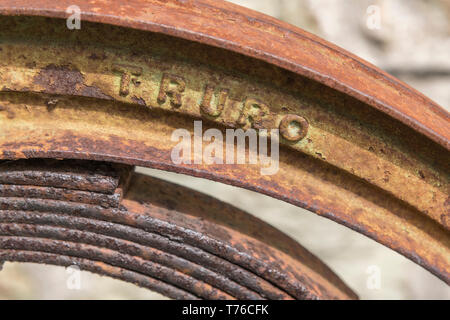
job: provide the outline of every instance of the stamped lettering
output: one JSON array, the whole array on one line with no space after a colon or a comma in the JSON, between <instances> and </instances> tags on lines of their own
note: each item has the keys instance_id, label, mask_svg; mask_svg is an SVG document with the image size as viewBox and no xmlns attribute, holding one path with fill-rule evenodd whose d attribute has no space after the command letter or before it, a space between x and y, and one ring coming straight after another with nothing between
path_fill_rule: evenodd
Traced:
<instances>
[{"instance_id":1,"label":"stamped lettering","mask_svg":"<svg viewBox=\"0 0 450 320\"><path fill-rule=\"evenodd\" d=\"M248 129L252 127L258 129L263 129L263 118L269 115L269 107L265 104L255 99L247 99L244 104L241 114L238 120L238 124L244 128L244 129Z\"/></svg>"},{"instance_id":2,"label":"stamped lettering","mask_svg":"<svg viewBox=\"0 0 450 320\"><path fill-rule=\"evenodd\" d=\"M118 64L114 64L113 67L113 71L120 73L121 73L120 92L119 90L120 95L125 96L127 96L130 92L130 84L132 80L132 75L137 76L143 75L142 74L142 69L143 68L134 66Z\"/></svg>"},{"instance_id":3,"label":"stamped lettering","mask_svg":"<svg viewBox=\"0 0 450 320\"><path fill-rule=\"evenodd\" d=\"M216 99L214 94L215 88L207 84L205 88L205 93L202 102L200 106L201 110L203 113L212 117L216 117L220 116L224 108L228 98L229 90L227 89L221 89L218 94ZM213 100L215 97L216 102L214 107Z\"/></svg>"},{"instance_id":4,"label":"stamped lettering","mask_svg":"<svg viewBox=\"0 0 450 320\"><path fill-rule=\"evenodd\" d=\"M189 73L190 69L176 68L177 72L163 71L158 63L153 62L145 65L135 60L123 63L115 57L105 58L91 58L90 69L85 70L74 62L61 62L54 64L49 61L41 62L38 68L34 60L27 64L28 70L22 75L10 72L7 67L1 67L6 81L11 84L3 90L45 92L52 95L47 97L46 105L49 112L54 112L58 103L58 95L73 95L110 100L116 99L125 102L142 105L150 109L164 108L188 114L193 117L206 117L224 127L244 130L255 129L259 136L266 130L279 130L279 135L282 141L296 143L305 137L309 129L308 121L299 115L286 113L288 109L293 110L295 101L288 96L275 97L269 92L256 86L248 86L246 81L235 76L213 77L207 75L205 71ZM16 117L16 113L5 106L0 106L0 114L2 118L11 119ZM103 72L106 59L111 59L108 73ZM7 78L15 76L25 79L22 81L8 80ZM281 109L281 105L269 105L273 103L289 106ZM71 57L69 53L64 61L70 61ZM146 73L145 68L151 69Z\"/></svg>"},{"instance_id":5,"label":"stamped lettering","mask_svg":"<svg viewBox=\"0 0 450 320\"><path fill-rule=\"evenodd\" d=\"M166 102L168 96L170 98L171 104L173 107L177 108L181 107L182 103L182 94L185 90L186 86L186 83L183 77L171 74L164 73L162 79L159 93L158 98L158 102L162 104Z\"/></svg>"}]
</instances>

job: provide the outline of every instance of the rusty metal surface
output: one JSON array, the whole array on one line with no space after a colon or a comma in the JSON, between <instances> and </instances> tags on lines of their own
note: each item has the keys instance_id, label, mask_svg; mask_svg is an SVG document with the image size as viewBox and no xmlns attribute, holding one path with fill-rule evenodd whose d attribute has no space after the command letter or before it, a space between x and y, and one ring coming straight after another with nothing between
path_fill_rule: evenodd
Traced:
<instances>
[{"instance_id":1,"label":"rusty metal surface","mask_svg":"<svg viewBox=\"0 0 450 320\"><path fill-rule=\"evenodd\" d=\"M95 163L95 166L91 162L85 161L70 160L64 161L38 159L32 162L23 160L15 161L6 161L0 162L0 183L8 185L21 185L46 186L58 188L63 188L67 190L75 190L95 192L106 194L113 194L117 192L121 171L128 172L125 168L120 171L116 169L118 165L106 163Z\"/></svg>"},{"instance_id":2,"label":"rusty metal surface","mask_svg":"<svg viewBox=\"0 0 450 320\"><path fill-rule=\"evenodd\" d=\"M226 3L205 1L168 2L150 1L139 1L110 5L82 1L83 28L76 32L66 29L64 20L38 17L0 17L0 124L0 154L2 159L47 158L87 159L145 166L198 176L254 190L305 208L350 227L401 253L450 284L450 201L449 190L450 172L449 133L450 129L448 113L412 89L363 61L311 35L262 15ZM272 176L260 176L261 165L239 165L173 164L170 155L175 143L170 140L174 129L183 128L193 132L193 119L203 119L203 129L249 128L264 129L281 128L280 171ZM64 17L65 2L36 1L31 9L27 1L15 2L14 8L3 0L0 11L5 15L20 14ZM288 128L293 119L298 124L296 133ZM190 206L188 199L180 205Z\"/></svg>"},{"instance_id":3,"label":"rusty metal surface","mask_svg":"<svg viewBox=\"0 0 450 320\"><path fill-rule=\"evenodd\" d=\"M54 200L23 198L13 195L0 197L0 259L10 261L27 261L65 265L73 258L72 263L91 271L117 277L117 268L131 272L121 278L160 292L174 298L180 298L180 292L171 287L178 288L198 298L212 299L355 299L356 295L327 267L314 256L291 239L263 222L228 205L194 191L153 178L134 174L119 206L112 208L104 208L96 204L68 202L63 198ZM20 168L28 172L35 166L32 159L28 169L24 161L20 161ZM134 273L141 275L148 282L138 281ZM41 159L39 169L46 168ZM70 188L77 188L76 179ZM65 171L59 174L63 176L70 173ZM55 161L49 161L49 166L54 165ZM179 202L180 198L185 200L184 204ZM157 285L157 280L164 284Z\"/></svg>"},{"instance_id":4,"label":"rusty metal surface","mask_svg":"<svg viewBox=\"0 0 450 320\"><path fill-rule=\"evenodd\" d=\"M199 298L185 291L173 286L135 272L113 266L97 261L93 261L86 259L70 256L66 256L42 252L25 251L15 250L0 250L0 260L4 261L36 263L43 263L67 267L76 265L84 270L129 282L158 292L174 299L198 300Z\"/></svg>"},{"instance_id":5,"label":"rusty metal surface","mask_svg":"<svg viewBox=\"0 0 450 320\"><path fill-rule=\"evenodd\" d=\"M103 207L118 207L122 198L122 194L117 192L111 195L89 192L49 187L28 186L10 185L0 185L0 197L13 197L32 198L56 200L62 200L66 201L100 205Z\"/></svg>"},{"instance_id":6,"label":"rusty metal surface","mask_svg":"<svg viewBox=\"0 0 450 320\"><path fill-rule=\"evenodd\" d=\"M388 114L429 137L443 146L449 147L450 131L448 127L449 114L432 101L402 82L352 54L305 31L263 14L223 1L210 0L164 1L155 0L111 1L97 1L83 0L77 2L82 11L82 20L116 25L165 34L223 48L257 58L319 82L351 96ZM67 18L66 8L74 4L69 0L56 1L46 0L1 0L0 11L3 15L32 15Z\"/></svg>"},{"instance_id":7,"label":"rusty metal surface","mask_svg":"<svg viewBox=\"0 0 450 320\"><path fill-rule=\"evenodd\" d=\"M100 205L104 207L118 207L123 196L123 190L127 188L132 171L130 167L116 164L106 163L71 160L62 161L47 159L36 159L32 162L24 160L0 162L0 197L16 197L61 200L66 201Z\"/></svg>"}]
</instances>

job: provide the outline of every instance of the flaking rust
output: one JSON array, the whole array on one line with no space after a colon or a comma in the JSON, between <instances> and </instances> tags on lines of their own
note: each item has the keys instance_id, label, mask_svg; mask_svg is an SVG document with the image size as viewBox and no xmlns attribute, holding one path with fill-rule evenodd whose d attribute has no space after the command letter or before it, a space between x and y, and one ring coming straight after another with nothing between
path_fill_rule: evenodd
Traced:
<instances>
[{"instance_id":1,"label":"flaking rust","mask_svg":"<svg viewBox=\"0 0 450 320\"><path fill-rule=\"evenodd\" d=\"M286 85L278 87L256 82L242 75L231 76L219 70L196 64L197 70L192 69L192 63L172 58L164 60L165 56L149 53L137 56L130 51L124 59L124 53L111 51L104 59L89 59L93 54L91 50L86 50L75 60L72 53L77 48L69 46L51 48L58 52L57 59L49 56L45 62L45 47L15 44L10 46L4 45L0 55L4 56L4 69L11 69L8 58L23 65L19 70L3 72L3 81L8 84L8 90L31 93L36 92L64 96L76 96L136 104L150 109L174 112L187 116L206 119L222 126L247 129L280 129L282 143L289 147L342 169L394 194L402 200L406 201L435 220L448 226L441 214L449 209L444 207L447 197L448 175L441 175L429 165L424 167L420 161L413 161L418 155L411 155L416 147L412 145L409 152L401 152L403 141L390 148L389 153L384 152L390 130L371 129L374 123L367 123L367 128L360 128L361 120L354 121L342 115L339 109L330 111L328 103L338 103L334 100L323 102L321 96L312 99L305 86L290 88L297 93L286 91L290 87ZM116 122L113 132L125 129L127 125ZM72 117L66 109L59 111L63 119ZM171 43L166 40L159 44L169 52ZM361 118L366 111L362 110L353 116ZM406 170L404 164L398 165L399 161L411 164ZM33 57L37 55L41 58L28 61L27 57ZM17 110L6 102L7 110ZM274 79L275 83L281 81L282 74ZM50 110L56 118L55 106ZM129 113L133 117L134 110L130 108ZM125 59L127 63L116 63ZM18 83L13 79L22 79ZM417 198L417 193L421 194L421 198ZM327 93L319 90L318 94ZM386 122L385 126L393 125ZM27 69L27 65L34 69Z\"/></svg>"},{"instance_id":2,"label":"flaking rust","mask_svg":"<svg viewBox=\"0 0 450 320\"><path fill-rule=\"evenodd\" d=\"M286 236L261 221L207 196L157 179L129 173L131 168L109 166L105 163L61 160L22 160L3 163L3 174L7 170L25 173L22 181L16 178L4 181L11 184L0 185L0 258L7 261L40 262L61 265L68 257L78 266L91 271L116 277L115 269L123 270L120 278L157 291L174 298L196 297L206 299L355 299L356 295L329 269L317 258ZM107 195L98 191L79 191L86 185L78 183L87 172L113 178L118 186L130 183L130 190L124 190L125 197L116 206L103 206L103 200ZM41 192L42 187L30 185L28 178L34 169L39 173L45 169L59 171L71 176L64 188L52 188L51 195ZM92 202L87 202L85 198L68 197L68 192L83 192ZM109 265L113 269L93 268L94 261ZM216 215L220 211L228 215L230 220L224 220ZM148 281L137 281L135 273L139 274ZM47 185L53 182L61 182L50 178L44 181ZM175 288L186 291L186 295L181 295ZM261 237L259 232L263 232L266 237ZM74 173L68 170L74 166Z\"/></svg>"}]
</instances>

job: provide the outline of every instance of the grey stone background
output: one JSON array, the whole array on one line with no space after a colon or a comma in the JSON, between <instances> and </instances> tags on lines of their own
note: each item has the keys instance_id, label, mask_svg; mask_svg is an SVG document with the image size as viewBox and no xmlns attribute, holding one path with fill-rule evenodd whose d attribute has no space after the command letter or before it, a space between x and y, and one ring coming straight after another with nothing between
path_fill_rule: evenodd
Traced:
<instances>
[{"instance_id":1,"label":"grey stone background","mask_svg":"<svg viewBox=\"0 0 450 320\"><path fill-rule=\"evenodd\" d=\"M450 103L450 0L265 0L234 0L233 2L265 13L298 26L346 49L393 74L431 98L449 111ZM138 169L143 172L185 185L216 197L259 217L290 235L332 267L363 299L450 299L450 288L428 272L396 253L363 236L335 223L283 202L245 190L200 179L146 169ZM5 263L0 275L0 299L27 299L31 298L50 299L162 299L159 295L122 282L82 272L81 290L68 290L66 283L68 275L64 268L38 265ZM379 289L369 289L367 283L369 275L367 271L370 266L377 266L381 272L381 285ZM380 10L380 29L370 29L366 24L371 15L366 12L370 5L376 5Z\"/></svg>"}]
</instances>

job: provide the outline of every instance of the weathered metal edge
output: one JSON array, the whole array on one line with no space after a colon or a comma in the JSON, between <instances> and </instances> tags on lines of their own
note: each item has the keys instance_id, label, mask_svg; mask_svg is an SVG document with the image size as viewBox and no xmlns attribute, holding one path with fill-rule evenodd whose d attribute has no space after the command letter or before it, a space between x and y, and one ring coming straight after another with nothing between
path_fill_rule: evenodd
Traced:
<instances>
[{"instance_id":1,"label":"weathered metal edge","mask_svg":"<svg viewBox=\"0 0 450 320\"><path fill-rule=\"evenodd\" d=\"M450 114L440 106L410 87L367 62L349 53L344 50L298 28L265 15L224 1L202 0L175 1L139 0L125 2L78 0L76 5L80 6L82 19L93 22L105 23L170 35L230 50L268 62L319 82L351 96L373 107L398 120L450 150ZM2 0L0 4L0 15L30 15L63 18L67 17L66 8L75 3L71 0L62 0L57 2L46 0Z\"/></svg>"}]
</instances>

